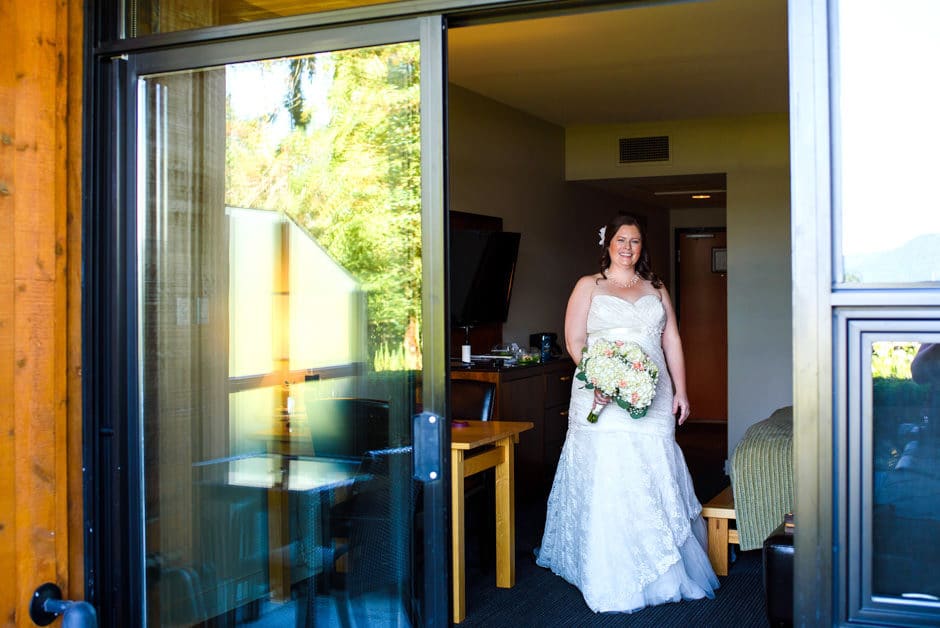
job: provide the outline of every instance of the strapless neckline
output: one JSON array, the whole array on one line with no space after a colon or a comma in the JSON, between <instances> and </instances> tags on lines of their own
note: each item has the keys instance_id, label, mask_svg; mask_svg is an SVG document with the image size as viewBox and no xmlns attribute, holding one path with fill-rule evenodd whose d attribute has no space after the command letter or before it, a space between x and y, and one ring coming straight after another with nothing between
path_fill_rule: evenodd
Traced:
<instances>
[{"instance_id":1,"label":"strapless neckline","mask_svg":"<svg viewBox=\"0 0 940 628\"><path fill-rule=\"evenodd\" d=\"M661 304L661 300L658 294L646 294L638 298L634 301L615 295L611 294L598 294L593 298L605 297L609 297L621 302L629 304L635 306L642 301L647 298L656 298Z\"/></svg>"}]
</instances>

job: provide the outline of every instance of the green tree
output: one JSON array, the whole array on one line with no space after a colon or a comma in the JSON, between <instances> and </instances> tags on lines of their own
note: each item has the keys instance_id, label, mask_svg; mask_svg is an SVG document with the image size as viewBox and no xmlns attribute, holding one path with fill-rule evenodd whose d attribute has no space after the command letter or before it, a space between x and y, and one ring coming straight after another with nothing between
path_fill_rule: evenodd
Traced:
<instances>
[{"instance_id":1,"label":"green tree","mask_svg":"<svg viewBox=\"0 0 940 628\"><path fill-rule=\"evenodd\" d=\"M872 343L872 377L891 379L911 379L911 364L921 343L913 342L896 342L881 341Z\"/></svg>"},{"instance_id":2,"label":"green tree","mask_svg":"<svg viewBox=\"0 0 940 628\"><path fill-rule=\"evenodd\" d=\"M408 347L421 323L420 127L419 106L418 45L408 43L321 54L307 58L266 62L268 73L285 77L283 108L253 119L238 119L228 106L227 202L234 206L282 210L308 230L323 248L361 282L368 299L368 334L373 353L380 347ZM286 112L290 119L289 131L278 134L278 117ZM329 85L319 94L317 86Z\"/></svg>"}]
</instances>

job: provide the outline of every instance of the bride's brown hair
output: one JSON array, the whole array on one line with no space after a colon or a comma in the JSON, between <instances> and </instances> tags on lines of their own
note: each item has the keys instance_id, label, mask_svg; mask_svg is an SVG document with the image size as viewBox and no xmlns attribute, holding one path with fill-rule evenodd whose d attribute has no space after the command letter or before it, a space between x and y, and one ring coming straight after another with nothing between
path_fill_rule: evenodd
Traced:
<instances>
[{"instance_id":1,"label":"bride's brown hair","mask_svg":"<svg viewBox=\"0 0 940 628\"><path fill-rule=\"evenodd\" d=\"M634 226L639 230L641 239L641 254L634 267L636 273L642 278L651 282L654 288L659 288L664 285L657 275L652 271L647 243L646 232L644 227L635 216L628 214L618 214L611 219L605 227L603 247L603 253L600 259L601 275L606 279L606 272L611 264L609 249L610 241L621 226Z\"/></svg>"}]
</instances>

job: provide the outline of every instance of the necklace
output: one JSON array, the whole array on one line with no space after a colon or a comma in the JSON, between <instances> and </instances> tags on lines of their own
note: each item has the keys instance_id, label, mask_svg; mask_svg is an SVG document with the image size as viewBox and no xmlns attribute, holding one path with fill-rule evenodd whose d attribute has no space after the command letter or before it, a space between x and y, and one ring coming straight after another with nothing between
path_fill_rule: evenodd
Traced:
<instances>
[{"instance_id":1,"label":"necklace","mask_svg":"<svg viewBox=\"0 0 940 628\"><path fill-rule=\"evenodd\" d=\"M608 277L608 280L616 286L623 289L628 289L634 287L638 283L640 279L640 275L637 273L635 271L633 277L629 280L625 282L621 282L617 281L611 276Z\"/></svg>"}]
</instances>

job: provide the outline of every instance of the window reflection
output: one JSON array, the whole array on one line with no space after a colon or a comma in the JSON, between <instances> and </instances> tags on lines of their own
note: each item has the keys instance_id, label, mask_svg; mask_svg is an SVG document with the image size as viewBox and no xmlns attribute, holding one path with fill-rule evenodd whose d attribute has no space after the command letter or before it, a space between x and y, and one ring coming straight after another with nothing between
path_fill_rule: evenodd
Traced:
<instances>
[{"instance_id":1,"label":"window reflection","mask_svg":"<svg viewBox=\"0 0 940 628\"><path fill-rule=\"evenodd\" d=\"M872 343L873 490L872 533L872 595L940 601L940 580L936 576L940 563L940 546L935 542L940 536L940 438L937 433L940 420L940 344L883 341Z\"/></svg>"},{"instance_id":2,"label":"window reflection","mask_svg":"<svg viewBox=\"0 0 940 628\"><path fill-rule=\"evenodd\" d=\"M940 282L940 215L936 198L923 183L935 180L935 148L940 142L940 118L934 113L940 105L940 82L923 79L922 64L910 63L911 59L940 59L940 4L932 0L902 0L891 4L891 11L883 11L884 3L873 0L854 0L837 4L839 54L835 69L838 79L836 120L840 128L834 148L837 158L836 178L840 181L842 276L835 279L849 284L931 282Z\"/></svg>"},{"instance_id":3,"label":"window reflection","mask_svg":"<svg viewBox=\"0 0 940 628\"><path fill-rule=\"evenodd\" d=\"M126 18L126 37L135 37L159 33L166 33L222 25L253 22L275 18L366 6L386 3L394 0L254 0L250 2L242 0L128 0L124 1Z\"/></svg>"},{"instance_id":4,"label":"window reflection","mask_svg":"<svg viewBox=\"0 0 940 628\"><path fill-rule=\"evenodd\" d=\"M139 220L140 383L144 458L147 625L350 625L359 615L378 625L411 625L413 521L421 518L420 494L411 471L411 421L420 401L422 285L418 44L405 43L141 77Z\"/></svg>"}]
</instances>

